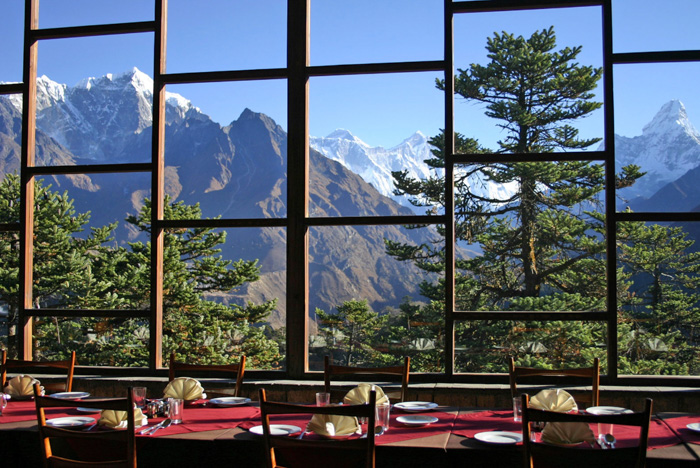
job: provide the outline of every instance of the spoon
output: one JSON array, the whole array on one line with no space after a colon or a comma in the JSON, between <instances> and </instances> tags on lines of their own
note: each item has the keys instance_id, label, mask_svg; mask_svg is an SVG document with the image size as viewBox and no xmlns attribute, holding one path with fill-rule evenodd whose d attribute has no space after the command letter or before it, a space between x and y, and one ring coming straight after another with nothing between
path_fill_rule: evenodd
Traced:
<instances>
[{"instance_id":1,"label":"spoon","mask_svg":"<svg viewBox=\"0 0 700 468\"><path fill-rule=\"evenodd\" d=\"M608 445L609 443L610 448L613 449L615 448L616 438L611 434L609 433L605 435L605 440Z\"/></svg>"}]
</instances>

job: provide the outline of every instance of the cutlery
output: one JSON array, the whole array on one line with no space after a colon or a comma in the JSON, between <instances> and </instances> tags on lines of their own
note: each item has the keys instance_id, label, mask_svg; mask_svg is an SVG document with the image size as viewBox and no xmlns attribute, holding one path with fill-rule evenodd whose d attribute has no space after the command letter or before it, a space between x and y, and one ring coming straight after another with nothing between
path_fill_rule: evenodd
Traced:
<instances>
[{"instance_id":1,"label":"cutlery","mask_svg":"<svg viewBox=\"0 0 700 468\"><path fill-rule=\"evenodd\" d=\"M616 438L611 434L609 433L605 435L605 440L611 449L613 449L615 448Z\"/></svg>"},{"instance_id":2,"label":"cutlery","mask_svg":"<svg viewBox=\"0 0 700 468\"><path fill-rule=\"evenodd\" d=\"M603 441L601 437L598 437L597 439L596 437L596 441L600 447L600 448L604 450L608 448L607 444Z\"/></svg>"},{"instance_id":3,"label":"cutlery","mask_svg":"<svg viewBox=\"0 0 700 468\"><path fill-rule=\"evenodd\" d=\"M166 428L171 424L172 420L169 418L165 420L162 423L157 426L151 431L148 434L148 435L152 435L160 429L165 428Z\"/></svg>"},{"instance_id":4,"label":"cutlery","mask_svg":"<svg viewBox=\"0 0 700 468\"><path fill-rule=\"evenodd\" d=\"M169 418L163 421L162 421L154 426L145 429L140 432L141 435L146 435L151 433L158 429L160 429L166 422L171 420Z\"/></svg>"}]
</instances>

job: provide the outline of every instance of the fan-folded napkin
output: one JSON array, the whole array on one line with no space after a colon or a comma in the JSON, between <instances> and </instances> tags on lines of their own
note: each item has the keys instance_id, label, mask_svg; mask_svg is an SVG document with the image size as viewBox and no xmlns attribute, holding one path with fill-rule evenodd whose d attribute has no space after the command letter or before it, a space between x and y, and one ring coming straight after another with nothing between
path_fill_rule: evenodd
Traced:
<instances>
[{"instance_id":1,"label":"fan-folded napkin","mask_svg":"<svg viewBox=\"0 0 700 468\"><path fill-rule=\"evenodd\" d=\"M549 389L541 391L531 398L529 405L532 408L543 410L558 412L565 412L576 411L578 408L574 398L566 391L559 389Z\"/></svg>"},{"instance_id":2,"label":"fan-folded napkin","mask_svg":"<svg viewBox=\"0 0 700 468\"><path fill-rule=\"evenodd\" d=\"M356 417L350 416L326 414L314 414L307 426L307 430L315 433L323 437L341 437L350 435L361 432L360 426Z\"/></svg>"},{"instance_id":3,"label":"fan-folded napkin","mask_svg":"<svg viewBox=\"0 0 700 468\"><path fill-rule=\"evenodd\" d=\"M38 380L29 375L18 375L10 380L6 386L4 392L15 398L26 398L34 395L33 387L35 383L40 383ZM41 394L44 395L44 388L41 386Z\"/></svg>"},{"instance_id":4,"label":"fan-folded napkin","mask_svg":"<svg viewBox=\"0 0 700 468\"><path fill-rule=\"evenodd\" d=\"M117 429L122 429L127 428L128 423L127 420L127 411L109 410L102 410L97 425ZM142 412L140 408L135 408L134 413L135 427L143 426L148 424L148 419Z\"/></svg>"},{"instance_id":5,"label":"fan-folded napkin","mask_svg":"<svg viewBox=\"0 0 700 468\"><path fill-rule=\"evenodd\" d=\"M541 438L543 442L554 444L561 444L566 445L584 442L595 443L595 436L589 425L583 422L548 422L543 430Z\"/></svg>"},{"instance_id":6,"label":"fan-folded napkin","mask_svg":"<svg viewBox=\"0 0 700 468\"><path fill-rule=\"evenodd\" d=\"M202 398L206 398L206 396L203 392L203 388L200 382L194 378L184 377L179 377L170 382L166 387L164 391L164 398L172 398L181 399L187 401L194 401Z\"/></svg>"},{"instance_id":7,"label":"fan-folded napkin","mask_svg":"<svg viewBox=\"0 0 700 468\"><path fill-rule=\"evenodd\" d=\"M390 402L388 398L384 393L382 389L378 386L365 383L361 383L356 387L348 392L343 399L343 403L353 405L369 403L370 392L374 390L376 394L376 404L386 403Z\"/></svg>"}]
</instances>

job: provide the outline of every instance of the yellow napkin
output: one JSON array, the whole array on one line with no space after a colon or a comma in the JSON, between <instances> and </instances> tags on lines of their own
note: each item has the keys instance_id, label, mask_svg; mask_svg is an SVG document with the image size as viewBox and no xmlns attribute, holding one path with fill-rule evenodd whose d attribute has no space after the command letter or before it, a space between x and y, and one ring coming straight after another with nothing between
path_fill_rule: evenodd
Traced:
<instances>
[{"instance_id":1,"label":"yellow napkin","mask_svg":"<svg viewBox=\"0 0 700 468\"><path fill-rule=\"evenodd\" d=\"M166 387L164 391L164 398L173 398L182 399L186 401L194 401L202 398L206 398L206 396L203 392L203 388L199 381L195 379L187 377L179 377L170 382Z\"/></svg>"},{"instance_id":2,"label":"yellow napkin","mask_svg":"<svg viewBox=\"0 0 700 468\"><path fill-rule=\"evenodd\" d=\"M362 432L356 417L348 416L325 414L314 414L307 426L307 431L312 431L320 436L329 438L336 437L347 437L353 434Z\"/></svg>"},{"instance_id":3,"label":"yellow napkin","mask_svg":"<svg viewBox=\"0 0 700 468\"><path fill-rule=\"evenodd\" d=\"M536 409L560 412L576 411L578 409L574 398L566 391L559 389L548 389L541 391L530 399L530 403L529 406Z\"/></svg>"},{"instance_id":4,"label":"yellow napkin","mask_svg":"<svg viewBox=\"0 0 700 468\"><path fill-rule=\"evenodd\" d=\"M98 425L115 429L123 429L127 428L127 411L107 410L102 410L98 421L97 422ZM135 426L137 427L147 425L148 421L147 417L143 414L140 408L135 408L134 411Z\"/></svg>"},{"instance_id":5,"label":"yellow napkin","mask_svg":"<svg viewBox=\"0 0 700 468\"><path fill-rule=\"evenodd\" d=\"M29 375L19 375L9 380L3 392L14 398L28 398L34 396L33 387L35 383L40 383L38 380ZM44 395L44 388L41 386L41 394Z\"/></svg>"},{"instance_id":6,"label":"yellow napkin","mask_svg":"<svg viewBox=\"0 0 700 468\"><path fill-rule=\"evenodd\" d=\"M568 423L556 422L551 422L546 424L542 432L542 441L553 444L566 445L577 444L584 442L595 443L595 436L589 425L583 422L572 422Z\"/></svg>"},{"instance_id":7,"label":"yellow napkin","mask_svg":"<svg viewBox=\"0 0 700 468\"><path fill-rule=\"evenodd\" d=\"M388 397L384 393L382 389L378 386L366 383L362 383L348 392L343 399L344 404L349 404L354 405L368 403L371 390L375 390L376 394L376 404L384 403L389 401Z\"/></svg>"}]
</instances>

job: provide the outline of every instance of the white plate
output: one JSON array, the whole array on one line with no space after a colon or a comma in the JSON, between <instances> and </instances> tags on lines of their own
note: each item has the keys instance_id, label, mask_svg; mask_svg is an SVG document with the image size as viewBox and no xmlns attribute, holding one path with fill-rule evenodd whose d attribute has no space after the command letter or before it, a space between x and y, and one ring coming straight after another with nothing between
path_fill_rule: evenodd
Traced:
<instances>
[{"instance_id":1,"label":"white plate","mask_svg":"<svg viewBox=\"0 0 700 468\"><path fill-rule=\"evenodd\" d=\"M55 418L47 420L46 423L49 426L63 428L78 428L87 426L95 423L95 419L90 417L63 417L61 418Z\"/></svg>"},{"instance_id":2,"label":"white plate","mask_svg":"<svg viewBox=\"0 0 700 468\"><path fill-rule=\"evenodd\" d=\"M686 426L686 427L691 430L696 432L700 432L700 423L691 423Z\"/></svg>"},{"instance_id":3,"label":"white plate","mask_svg":"<svg viewBox=\"0 0 700 468\"><path fill-rule=\"evenodd\" d=\"M225 407L228 406L234 406L246 404L251 402L251 398L239 397L222 397L218 398L209 399L209 403L215 406Z\"/></svg>"},{"instance_id":4,"label":"white plate","mask_svg":"<svg viewBox=\"0 0 700 468\"><path fill-rule=\"evenodd\" d=\"M433 416L413 415L409 416L400 416L396 418L396 421L402 424L412 426L421 426L431 424L439 421L439 419Z\"/></svg>"},{"instance_id":5,"label":"white plate","mask_svg":"<svg viewBox=\"0 0 700 468\"><path fill-rule=\"evenodd\" d=\"M79 407L75 409L78 410L76 411L87 413L99 413L103 410L99 409L93 408Z\"/></svg>"},{"instance_id":6,"label":"white plate","mask_svg":"<svg viewBox=\"0 0 700 468\"><path fill-rule=\"evenodd\" d=\"M86 398L90 396L90 393L86 392L61 392L59 393L55 393L48 396L50 396L54 398L65 399L81 399Z\"/></svg>"},{"instance_id":7,"label":"white plate","mask_svg":"<svg viewBox=\"0 0 700 468\"><path fill-rule=\"evenodd\" d=\"M403 402L397 403L393 406L396 408L406 412L413 412L428 411L438 407L438 404L433 402L415 401L410 402Z\"/></svg>"},{"instance_id":8,"label":"white plate","mask_svg":"<svg viewBox=\"0 0 700 468\"><path fill-rule=\"evenodd\" d=\"M474 437L478 440L482 442L492 444L511 445L516 444L522 441L522 434L517 432L497 431L491 431L489 432L485 432L477 433Z\"/></svg>"},{"instance_id":9,"label":"white plate","mask_svg":"<svg viewBox=\"0 0 700 468\"><path fill-rule=\"evenodd\" d=\"M270 427L270 431L271 435L288 435L296 433L301 432L301 428L293 425L271 424ZM263 429L262 425L258 425L251 428L249 431L255 434L262 435L263 433Z\"/></svg>"},{"instance_id":10,"label":"white plate","mask_svg":"<svg viewBox=\"0 0 700 468\"><path fill-rule=\"evenodd\" d=\"M593 407L586 408L586 412L595 415L617 414L624 413L631 413L632 411L628 409L622 407L608 406L597 406Z\"/></svg>"}]
</instances>

